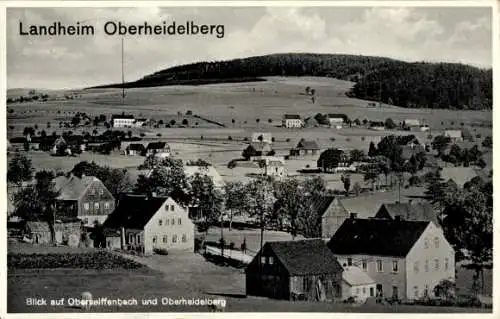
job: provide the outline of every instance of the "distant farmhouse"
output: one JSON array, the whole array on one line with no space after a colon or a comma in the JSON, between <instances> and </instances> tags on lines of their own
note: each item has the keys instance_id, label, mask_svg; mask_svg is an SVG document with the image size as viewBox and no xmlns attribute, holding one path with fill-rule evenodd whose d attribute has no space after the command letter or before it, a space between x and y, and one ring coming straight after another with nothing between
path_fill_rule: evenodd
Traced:
<instances>
[{"instance_id":1,"label":"distant farmhouse","mask_svg":"<svg viewBox=\"0 0 500 319\"><path fill-rule=\"evenodd\" d=\"M148 156L153 156L161 158L165 158L170 156L171 152L170 146L165 142L151 142L146 146L145 155Z\"/></svg>"},{"instance_id":2,"label":"distant farmhouse","mask_svg":"<svg viewBox=\"0 0 500 319\"><path fill-rule=\"evenodd\" d=\"M301 139L295 148L291 149L290 152L290 156L297 156L312 155L316 155L317 153L320 149L316 141Z\"/></svg>"},{"instance_id":3,"label":"distant farmhouse","mask_svg":"<svg viewBox=\"0 0 500 319\"><path fill-rule=\"evenodd\" d=\"M54 179L55 189L59 194L56 200L57 213L56 216L57 219L71 218L78 218L87 226L92 227L95 222L102 224L113 210L115 206L115 200L113 196L102 182L97 178L93 176L83 176L80 178L74 175L67 176L59 176Z\"/></svg>"},{"instance_id":4,"label":"distant farmhouse","mask_svg":"<svg viewBox=\"0 0 500 319\"><path fill-rule=\"evenodd\" d=\"M132 115L127 115L124 114L120 115L112 115L112 120L111 118L113 128L130 128L135 127L135 117Z\"/></svg>"},{"instance_id":5,"label":"distant farmhouse","mask_svg":"<svg viewBox=\"0 0 500 319\"><path fill-rule=\"evenodd\" d=\"M131 156L140 156L145 154L146 152L146 148L143 144L139 143L131 143L126 147L125 152L125 154Z\"/></svg>"},{"instance_id":6,"label":"distant farmhouse","mask_svg":"<svg viewBox=\"0 0 500 319\"><path fill-rule=\"evenodd\" d=\"M348 118L347 115L343 114L327 114L327 119L329 123L329 125L333 127L342 126L343 124L348 122Z\"/></svg>"},{"instance_id":7,"label":"distant farmhouse","mask_svg":"<svg viewBox=\"0 0 500 319\"><path fill-rule=\"evenodd\" d=\"M403 128L407 130L417 131L420 130L421 125L421 121L417 119L405 119L402 124L403 124Z\"/></svg>"},{"instance_id":8,"label":"distant farmhouse","mask_svg":"<svg viewBox=\"0 0 500 319\"><path fill-rule=\"evenodd\" d=\"M264 158L266 159L261 160L262 165L264 169L264 175L274 177L281 178L286 176L285 166L283 161L272 159Z\"/></svg>"},{"instance_id":9,"label":"distant farmhouse","mask_svg":"<svg viewBox=\"0 0 500 319\"><path fill-rule=\"evenodd\" d=\"M447 137L449 137L452 141L453 142L463 141L462 132L461 130L447 130L444 132L444 136Z\"/></svg>"},{"instance_id":10,"label":"distant farmhouse","mask_svg":"<svg viewBox=\"0 0 500 319\"><path fill-rule=\"evenodd\" d=\"M334 256L329 250L323 240L297 240L294 241L266 242L262 249L249 264L245 270L246 278L246 294L252 296L259 296L285 300L342 301L342 277L343 269Z\"/></svg>"},{"instance_id":11,"label":"distant farmhouse","mask_svg":"<svg viewBox=\"0 0 500 319\"><path fill-rule=\"evenodd\" d=\"M200 166L184 165L184 171L185 175L189 178L194 176L196 174L205 175L209 177L212 181L213 182L215 187L221 189L224 187L225 183L223 179L217 170L212 166L208 166L206 167Z\"/></svg>"},{"instance_id":12,"label":"distant farmhouse","mask_svg":"<svg viewBox=\"0 0 500 319\"><path fill-rule=\"evenodd\" d=\"M156 249L194 251L194 223L189 219L187 209L179 205L171 197L160 197L141 195L126 195L120 199L117 207L114 211L108 218L103 225L106 239L105 245L107 249L121 249L138 251L148 255L152 254Z\"/></svg>"},{"instance_id":13,"label":"distant farmhouse","mask_svg":"<svg viewBox=\"0 0 500 319\"><path fill-rule=\"evenodd\" d=\"M348 218L340 227L328 243L329 248L343 266L358 266L376 281L376 297L403 300L413 300L428 296L434 296L434 288L442 280L455 281L455 252L444 236L443 231L432 222L426 221L413 221L378 219L366 219Z\"/></svg>"},{"instance_id":14,"label":"distant farmhouse","mask_svg":"<svg viewBox=\"0 0 500 319\"><path fill-rule=\"evenodd\" d=\"M274 153L274 152L270 143L262 142L251 142L246 148L243 152L243 157L247 160L248 160L253 157L259 156L266 156L271 155L271 157Z\"/></svg>"},{"instance_id":15,"label":"distant farmhouse","mask_svg":"<svg viewBox=\"0 0 500 319\"><path fill-rule=\"evenodd\" d=\"M253 134L252 132L251 142L256 143L264 142L265 143L272 143L272 134L270 133L266 133L254 132Z\"/></svg>"},{"instance_id":16,"label":"distant farmhouse","mask_svg":"<svg viewBox=\"0 0 500 319\"><path fill-rule=\"evenodd\" d=\"M381 219L389 219L393 220L398 219L412 221L429 221L433 222L436 227L441 227L438 219L437 214L432 205L426 202L414 202L410 200L410 202L404 203L385 203L381 205L378 211L374 217Z\"/></svg>"},{"instance_id":17,"label":"distant farmhouse","mask_svg":"<svg viewBox=\"0 0 500 319\"><path fill-rule=\"evenodd\" d=\"M290 128L300 128L304 126L303 120L301 119L300 115L296 114L286 114L283 116L282 125L283 127Z\"/></svg>"}]
</instances>

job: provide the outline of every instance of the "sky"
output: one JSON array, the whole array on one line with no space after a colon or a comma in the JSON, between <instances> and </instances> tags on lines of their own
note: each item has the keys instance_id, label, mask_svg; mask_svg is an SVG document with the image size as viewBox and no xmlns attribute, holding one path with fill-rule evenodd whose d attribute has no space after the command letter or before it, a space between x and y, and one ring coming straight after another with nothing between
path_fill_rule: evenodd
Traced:
<instances>
[{"instance_id":1,"label":"sky","mask_svg":"<svg viewBox=\"0 0 500 319\"><path fill-rule=\"evenodd\" d=\"M7 88L75 89L96 85L121 82L121 36L108 36L102 31L105 21L121 21L128 24L160 24L164 21L182 23L190 19L198 24L224 24L224 37L220 39L214 36L128 36L124 37L125 57L125 81L132 81L154 72L168 67L195 62L221 60L266 54L296 52L357 54L383 56L409 61L456 62L488 68L492 67L492 17L490 8L442 7L182 7L144 7L140 8L7 8ZM19 22L25 25L48 25L58 21L65 25L80 23L94 25L97 33L93 36L23 36L19 34Z\"/></svg>"}]
</instances>

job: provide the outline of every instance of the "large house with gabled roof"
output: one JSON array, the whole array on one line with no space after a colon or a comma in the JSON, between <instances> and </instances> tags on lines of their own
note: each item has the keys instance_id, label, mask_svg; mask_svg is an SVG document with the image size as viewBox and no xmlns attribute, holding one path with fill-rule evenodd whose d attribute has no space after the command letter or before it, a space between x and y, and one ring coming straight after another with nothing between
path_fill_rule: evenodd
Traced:
<instances>
[{"instance_id":1,"label":"large house with gabled roof","mask_svg":"<svg viewBox=\"0 0 500 319\"><path fill-rule=\"evenodd\" d=\"M177 203L170 197L165 197L129 194L125 194L118 202L116 209L109 216L103 225L106 237L106 248L111 249L123 249L139 251L147 255L152 254L156 249L160 249L170 251L193 251L194 247L194 223L189 219L188 210Z\"/></svg>"},{"instance_id":2,"label":"large house with gabled roof","mask_svg":"<svg viewBox=\"0 0 500 319\"><path fill-rule=\"evenodd\" d=\"M299 128L303 127L304 123L299 114L284 114L282 122L282 126L286 128Z\"/></svg>"},{"instance_id":3,"label":"large house with gabled roof","mask_svg":"<svg viewBox=\"0 0 500 319\"><path fill-rule=\"evenodd\" d=\"M376 283L376 297L403 300L413 300L428 296L434 296L434 287L444 280L455 281L455 251L444 236L443 231L431 221L411 221L396 219L368 219L348 218L326 244L342 265L359 267L369 275Z\"/></svg>"},{"instance_id":4,"label":"large house with gabled roof","mask_svg":"<svg viewBox=\"0 0 500 319\"><path fill-rule=\"evenodd\" d=\"M61 220L67 219L72 220L77 217L87 226L91 227L97 222L101 224L105 221L107 217L115 208L115 200L113 196L103 183L97 177L91 176L85 176L79 177L71 174L67 176L59 176L54 179L54 189L58 194L56 201L56 219Z\"/></svg>"}]
</instances>

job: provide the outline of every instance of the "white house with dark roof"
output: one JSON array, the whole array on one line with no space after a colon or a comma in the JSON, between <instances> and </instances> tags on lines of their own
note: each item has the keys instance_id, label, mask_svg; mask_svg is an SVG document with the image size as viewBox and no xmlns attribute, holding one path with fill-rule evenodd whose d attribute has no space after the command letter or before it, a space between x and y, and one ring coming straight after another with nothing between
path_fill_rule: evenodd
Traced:
<instances>
[{"instance_id":1,"label":"white house with dark roof","mask_svg":"<svg viewBox=\"0 0 500 319\"><path fill-rule=\"evenodd\" d=\"M111 121L112 123L112 127L115 128L130 128L135 127L135 117L132 115L120 114L122 115L112 115Z\"/></svg>"},{"instance_id":2,"label":"white house with dark roof","mask_svg":"<svg viewBox=\"0 0 500 319\"><path fill-rule=\"evenodd\" d=\"M376 281L376 297L381 298L404 300L413 300L428 296L434 296L434 287L444 280L455 281L455 251L444 236L443 231L430 221L414 221L379 219L364 219L350 218L345 221L333 236L327 245L342 265L359 267Z\"/></svg>"},{"instance_id":3,"label":"white house with dark roof","mask_svg":"<svg viewBox=\"0 0 500 319\"><path fill-rule=\"evenodd\" d=\"M171 152L170 146L165 142L150 142L146 147L146 148L145 152L146 156L153 156L161 158L165 158L170 156Z\"/></svg>"},{"instance_id":4,"label":"white house with dark roof","mask_svg":"<svg viewBox=\"0 0 500 319\"><path fill-rule=\"evenodd\" d=\"M103 225L106 236L106 248L111 249L125 248L124 249L140 251L147 255L152 254L155 249L165 249L168 251L194 251L194 224L189 218L187 209L178 204L171 197L161 197L141 195L127 195L120 199L116 208Z\"/></svg>"},{"instance_id":5,"label":"white house with dark roof","mask_svg":"<svg viewBox=\"0 0 500 319\"><path fill-rule=\"evenodd\" d=\"M290 128L299 128L303 127L304 123L299 114L286 114L283 116L282 125L283 127Z\"/></svg>"},{"instance_id":6,"label":"white house with dark roof","mask_svg":"<svg viewBox=\"0 0 500 319\"><path fill-rule=\"evenodd\" d=\"M361 302L365 301L368 297L375 297L376 283L374 279L370 277L367 273L360 268L355 266L344 266L344 270L342 278L342 294L344 301L350 297L354 297L356 301Z\"/></svg>"},{"instance_id":7,"label":"white house with dark roof","mask_svg":"<svg viewBox=\"0 0 500 319\"><path fill-rule=\"evenodd\" d=\"M448 137L454 142L461 141L463 140L462 131L460 130L446 130L443 135L446 137Z\"/></svg>"}]
</instances>

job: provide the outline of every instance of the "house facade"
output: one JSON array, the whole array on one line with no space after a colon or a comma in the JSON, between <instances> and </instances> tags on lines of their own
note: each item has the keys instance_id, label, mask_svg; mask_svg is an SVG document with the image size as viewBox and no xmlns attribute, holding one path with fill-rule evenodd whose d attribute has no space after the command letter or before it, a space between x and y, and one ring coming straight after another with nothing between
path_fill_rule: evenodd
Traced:
<instances>
[{"instance_id":1,"label":"house facade","mask_svg":"<svg viewBox=\"0 0 500 319\"><path fill-rule=\"evenodd\" d=\"M136 121L134 116L132 115L113 115L111 120L112 122L112 127L115 128L131 128L136 126L135 123Z\"/></svg>"},{"instance_id":2,"label":"house facade","mask_svg":"<svg viewBox=\"0 0 500 319\"><path fill-rule=\"evenodd\" d=\"M319 151L320 149L316 141L310 141L303 139L301 139L295 148L290 150L290 156L297 156L312 155L316 155Z\"/></svg>"},{"instance_id":3,"label":"house facade","mask_svg":"<svg viewBox=\"0 0 500 319\"><path fill-rule=\"evenodd\" d=\"M446 279L453 282L455 278L455 271L454 250L446 240L442 231L431 222L387 220L379 219L362 219L350 218L345 221L327 245L342 265L357 266L367 273L376 283L376 297L383 298L405 300L414 300L426 296L434 296L434 288L441 280Z\"/></svg>"},{"instance_id":4,"label":"house facade","mask_svg":"<svg viewBox=\"0 0 500 319\"><path fill-rule=\"evenodd\" d=\"M264 175L279 178L284 177L286 176L285 167L285 166L282 161L272 160L264 160L263 167L264 165Z\"/></svg>"},{"instance_id":5,"label":"house facade","mask_svg":"<svg viewBox=\"0 0 500 319\"><path fill-rule=\"evenodd\" d=\"M152 155L156 157L163 158L169 157L171 152L169 145L165 142L150 142L146 147L146 156L148 156Z\"/></svg>"},{"instance_id":6,"label":"house facade","mask_svg":"<svg viewBox=\"0 0 500 319\"><path fill-rule=\"evenodd\" d=\"M327 118L330 126L334 127L341 126L346 122L347 122L348 117L344 114L327 114Z\"/></svg>"},{"instance_id":7,"label":"house facade","mask_svg":"<svg viewBox=\"0 0 500 319\"><path fill-rule=\"evenodd\" d=\"M376 287L375 280L368 275L367 272L358 267L354 266L344 266L343 278L342 283L342 294L344 301L350 297L354 297L358 301L362 302L368 298L375 297Z\"/></svg>"},{"instance_id":8,"label":"house facade","mask_svg":"<svg viewBox=\"0 0 500 319\"><path fill-rule=\"evenodd\" d=\"M301 115L295 114L286 114L283 116L282 125L283 127L288 128L299 128L303 127L303 121L300 116Z\"/></svg>"},{"instance_id":9,"label":"house facade","mask_svg":"<svg viewBox=\"0 0 500 319\"><path fill-rule=\"evenodd\" d=\"M108 249L115 249L118 244L122 245L124 249L140 251L147 255L151 254L157 249L164 249L168 251L194 251L194 224L189 218L187 209L178 204L171 197L158 197L142 195L127 195L120 200L116 209L109 217L103 225L106 230L106 244L113 245ZM120 235L120 240L116 239Z\"/></svg>"},{"instance_id":10,"label":"house facade","mask_svg":"<svg viewBox=\"0 0 500 319\"><path fill-rule=\"evenodd\" d=\"M97 178L93 176L82 176L81 178L74 175L68 176L60 176L54 179L54 184L55 190L59 192L56 202L56 219L71 219L78 218L87 226L92 227L95 222L102 224L110 213L115 209L115 200L113 196L103 183Z\"/></svg>"},{"instance_id":11,"label":"house facade","mask_svg":"<svg viewBox=\"0 0 500 319\"><path fill-rule=\"evenodd\" d=\"M250 263L245 270L246 282L246 294L284 300L308 300L336 302L342 300L342 275L343 269L322 240L297 240L294 241L267 242Z\"/></svg>"}]
</instances>

